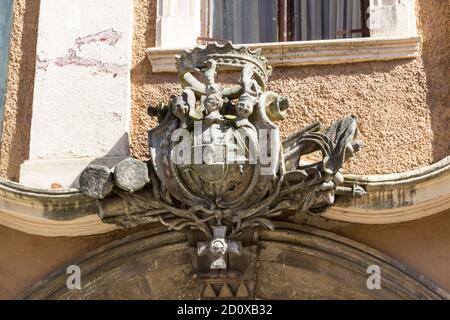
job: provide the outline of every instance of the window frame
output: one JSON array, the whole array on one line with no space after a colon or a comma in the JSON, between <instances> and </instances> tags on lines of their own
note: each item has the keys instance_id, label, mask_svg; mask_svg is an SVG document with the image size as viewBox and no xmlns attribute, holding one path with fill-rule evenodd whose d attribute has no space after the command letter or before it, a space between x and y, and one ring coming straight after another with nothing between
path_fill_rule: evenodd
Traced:
<instances>
[{"instance_id":1,"label":"window frame","mask_svg":"<svg viewBox=\"0 0 450 320\"><path fill-rule=\"evenodd\" d=\"M277 16L278 19L277 42L298 41L294 39L295 18L293 20L294 12L294 0L277 0L277 5L278 9ZM211 29L210 27L211 23L210 18L210 0L201 0L201 35L197 39L197 43L201 44L212 41L223 43L229 42L229 39L222 39L214 37L210 34ZM336 31L336 35L345 35L353 33L360 33L363 35L359 38L365 38L370 37L370 31L367 23L370 18L370 0L360 0L361 4L361 29L342 30ZM335 40L333 39L320 39L323 40ZM306 40L310 42L314 40Z\"/></svg>"},{"instance_id":2,"label":"window frame","mask_svg":"<svg viewBox=\"0 0 450 320\"><path fill-rule=\"evenodd\" d=\"M416 13L416 0L369 0L370 7L370 37L360 38L342 38L327 40L311 40L244 44L253 49L262 49L262 53L273 67L340 64L374 61L384 61L405 59L409 60L416 59L419 54L422 38L417 34ZM200 32L191 38L198 40L191 43L176 44L156 42L156 46L146 49L147 56L151 64L153 73L176 73L176 65L175 56L187 49L191 49L197 45L202 45L217 39L202 39ZM156 29L157 36L165 32L178 32L178 27L176 23L170 26L170 30L163 30L157 22ZM383 19L379 20L386 12L391 19L391 12L400 11L397 15L385 25ZM198 21L200 27L200 17L207 17L209 13L203 9ZM203 22L201 30L205 30L209 27ZM158 0L158 4L163 1L174 2L179 0ZM209 0L188 0L196 1L200 4ZM398 8L391 8L399 5L403 6ZM389 2L394 4L388 6Z\"/></svg>"}]
</instances>

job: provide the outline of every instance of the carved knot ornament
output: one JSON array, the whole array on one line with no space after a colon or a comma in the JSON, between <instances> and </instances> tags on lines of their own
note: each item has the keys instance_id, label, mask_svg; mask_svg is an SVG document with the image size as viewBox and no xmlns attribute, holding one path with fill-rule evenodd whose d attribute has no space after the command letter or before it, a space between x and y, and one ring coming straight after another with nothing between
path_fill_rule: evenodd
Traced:
<instances>
[{"instance_id":1,"label":"carved knot ornament","mask_svg":"<svg viewBox=\"0 0 450 320\"><path fill-rule=\"evenodd\" d=\"M224 256L227 252L240 253L240 243L234 240L245 228L255 227L274 228L271 220L286 210L292 210L320 214L334 203L336 195L363 196L364 190L360 186L345 187L342 169L344 162L360 149L362 143L354 141L357 131L357 122L354 116L344 118L323 131L318 123L312 124L281 142L277 123L286 118L289 105L288 98L267 90L271 68L259 50L253 51L244 46L235 46L230 43L223 46L214 43L183 52L177 59L178 74L182 87L181 94L171 96L166 103L161 103L156 107L149 107L149 114L158 118L160 124L148 133L151 160L144 162L129 158L120 163L112 170L99 166L90 166L81 174L80 183L82 192L98 200L100 215L103 221L127 228L159 221L173 230L191 229L200 231L208 241L199 241L197 254L214 256L211 269L227 269ZM237 73L236 84L224 84L219 81L219 72L229 79ZM301 157L313 153L321 155L318 161L306 161Z\"/></svg>"}]
</instances>

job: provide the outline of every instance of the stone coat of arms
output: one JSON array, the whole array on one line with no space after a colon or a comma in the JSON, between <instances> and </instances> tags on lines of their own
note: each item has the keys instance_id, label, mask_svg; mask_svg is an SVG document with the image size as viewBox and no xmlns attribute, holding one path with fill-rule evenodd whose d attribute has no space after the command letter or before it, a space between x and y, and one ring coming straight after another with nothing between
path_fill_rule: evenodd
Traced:
<instances>
[{"instance_id":1,"label":"stone coat of arms","mask_svg":"<svg viewBox=\"0 0 450 320\"><path fill-rule=\"evenodd\" d=\"M158 118L160 124L149 131L150 160L145 162L129 158L120 163L112 170L99 166L90 166L80 176L81 191L98 200L100 215L103 221L127 228L159 221L171 229L178 230L187 229L202 234L197 242L197 254L212 256L210 269L227 269L226 253L240 253L241 244L237 239L248 228L262 227L273 229L271 220L288 210L321 214L334 203L337 195L359 196L365 193L360 186L344 187L343 165L363 144L354 140L357 132L357 119L351 115L322 130L318 122L300 130L282 142L277 123L288 117L289 99L267 90L271 68L259 50L253 51L244 46L235 46L230 43L223 46L214 43L183 52L176 60L182 90L181 94L171 96L166 103L161 103L156 107L149 107L149 114ZM304 156L314 153L320 155L320 161L305 161ZM230 84L232 76L237 79L235 84Z\"/></svg>"}]
</instances>

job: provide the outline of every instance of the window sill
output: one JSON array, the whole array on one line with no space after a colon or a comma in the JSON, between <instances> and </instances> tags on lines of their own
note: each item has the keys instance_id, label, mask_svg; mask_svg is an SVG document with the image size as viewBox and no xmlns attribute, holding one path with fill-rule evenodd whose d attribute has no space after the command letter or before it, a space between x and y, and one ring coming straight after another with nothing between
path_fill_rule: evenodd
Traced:
<instances>
[{"instance_id":1,"label":"window sill","mask_svg":"<svg viewBox=\"0 0 450 320\"><path fill-rule=\"evenodd\" d=\"M416 58L420 43L420 37L416 36L408 37L376 38L365 38L334 40L306 41L275 43L266 43L252 44L248 45L251 49L262 48L264 56L268 59L270 64L275 67L294 66L350 63L370 61L381 61L401 59L412 59ZM175 59L175 55L180 54L185 48L150 48L145 50L152 65L152 71L155 73L171 73L176 72Z\"/></svg>"}]
</instances>

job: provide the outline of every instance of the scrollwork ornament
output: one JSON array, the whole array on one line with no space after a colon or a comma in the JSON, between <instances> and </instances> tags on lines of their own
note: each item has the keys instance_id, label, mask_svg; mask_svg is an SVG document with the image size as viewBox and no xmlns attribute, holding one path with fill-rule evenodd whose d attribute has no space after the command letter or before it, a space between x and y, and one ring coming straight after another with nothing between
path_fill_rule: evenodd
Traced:
<instances>
[{"instance_id":1,"label":"scrollwork ornament","mask_svg":"<svg viewBox=\"0 0 450 320\"><path fill-rule=\"evenodd\" d=\"M127 181L133 182L133 174L143 174L143 167L134 163L132 168L123 164L120 171L125 177L120 177L121 185L114 188L110 195L98 200L102 220L125 228L158 221L173 230L194 229L204 233L209 242L198 242L198 254L210 254L214 256L213 269L227 269L223 256L229 252L239 253L240 244L234 240L244 229L258 227L273 229L271 220L288 209L319 215L336 202L336 195L360 196L365 192L360 186L344 187L343 164L361 148L362 143L354 140L357 134L357 119L353 116L346 117L322 131L319 123L308 126L281 142L277 123L286 118L289 105L288 98L267 90L268 79L272 70L260 50L253 51L246 47L229 44L221 46L214 43L183 52L177 59L178 74L183 88L181 95L172 95L167 102L149 108L150 115L158 117L159 125L149 131L149 148L151 159L145 165L149 183L138 191L134 185L127 186ZM235 86L224 86L218 82L218 73L232 71L241 73L239 81ZM102 181L90 181L93 168L88 169L81 189L89 195L90 182L98 188ZM304 160L304 155L319 154L321 159L313 162Z\"/></svg>"}]
</instances>

